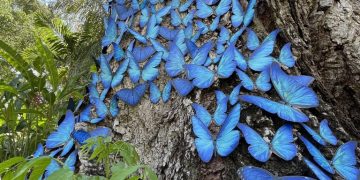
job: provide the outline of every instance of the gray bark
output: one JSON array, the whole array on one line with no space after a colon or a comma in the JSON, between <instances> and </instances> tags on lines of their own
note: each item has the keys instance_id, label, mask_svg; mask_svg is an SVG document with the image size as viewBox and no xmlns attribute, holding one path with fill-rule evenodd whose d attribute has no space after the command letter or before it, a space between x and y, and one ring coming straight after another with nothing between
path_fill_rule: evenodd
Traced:
<instances>
[{"instance_id":1,"label":"gray bark","mask_svg":"<svg viewBox=\"0 0 360 180\"><path fill-rule=\"evenodd\" d=\"M280 28L282 32L278 38L275 54L279 54L279 49L285 42L291 42L297 61L297 67L288 72L295 74L302 74L314 76L317 80L311 85L320 98L320 107L305 111L311 118L310 125L317 125L322 118L329 118L330 125L335 131L336 136L343 142L350 140L358 140L360 136L360 126L356 125L360 122L360 7L359 0L257 0L256 17L252 26L262 39L271 31L276 28ZM151 104L146 95L139 106L133 108L122 106L120 115L114 120L109 119L105 122L114 129L115 139L120 139L133 143L141 157L142 162L149 165L155 169L160 179L238 179L237 169L245 165L252 165L262 167L277 175L306 175L315 177L301 160L301 156L309 156L300 141L295 141L299 146L298 156L288 163L273 155L267 163L259 163L249 155L245 141L241 138L239 147L228 157L222 158L217 156L208 164L202 163L196 153L190 118L192 114L191 102L199 102L212 112L215 110L215 99L213 90L221 89L229 93L238 77L227 80L218 82L209 90L195 90L187 97L181 98L173 90L171 100L165 104L161 102L156 105ZM243 106L240 122L248 122L252 127L271 139L275 131L284 122L274 116L264 112L253 106ZM320 148L330 160L337 147ZM240 0L245 8L247 0ZM82 172L87 172L86 165ZM239 48L244 43L238 43ZM165 82L164 78L160 81Z\"/></svg>"}]
</instances>

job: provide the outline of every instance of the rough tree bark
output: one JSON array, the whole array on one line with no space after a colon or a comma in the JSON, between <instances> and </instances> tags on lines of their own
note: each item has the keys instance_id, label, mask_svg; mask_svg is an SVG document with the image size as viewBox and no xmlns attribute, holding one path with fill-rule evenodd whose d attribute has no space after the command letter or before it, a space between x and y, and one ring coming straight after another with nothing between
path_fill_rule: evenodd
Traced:
<instances>
[{"instance_id":1,"label":"rough tree bark","mask_svg":"<svg viewBox=\"0 0 360 180\"><path fill-rule=\"evenodd\" d=\"M320 107L305 111L311 118L310 125L317 125L319 120L327 118L341 141L356 140L360 138L360 110L360 5L358 0L257 0L256 17L252 26L261 38L265 37L268 33L276 28L280 28L282 32L278 38L275 54L279 52L279 48L286 42L291 42L297 61L296 68L289 71L293 74L302 74L314 76L316 80L312 85L320 100ZM105 122L114 129L115 139L121 139L133 143L141 157L142 162L148 164L155 169L160 179L238 179L237 172L238 168L245 165L252 165L264 168L277 175L309 175L314 177L300 158L308 155L301 142L297 140L296 143L300 146L298 156L292 161L286 162L273 155L266 164L257 162L249 155L245 141L241 138L239 147L228 157L224 158L216 157L208 164L202 163L196 154L190 118L192 114L191 102L200 102L213 113L215 106L215 99L213 90L220 88L229 93L238 78L234 76L229 80L218 82L209 90L196 90L186 98L181 98L173 91L171 100L165 104L161 102L157 105L152 105L146 96L140 105L132 108L122 106L120 115L114 120L110 119ZM249 123L264 135L272 138L273 134L283 121L274 116L264 112L253 106L243 106L240 121ZM96 174L98 166L84 165L81 170L91 174ZM321 148L329 159L334 155L336 147ZM247 0L240 0L245 8ZM163 77L160 82L167 82ZM239 42L238 47L243 46Z\"/></svg>"}]
</instances>

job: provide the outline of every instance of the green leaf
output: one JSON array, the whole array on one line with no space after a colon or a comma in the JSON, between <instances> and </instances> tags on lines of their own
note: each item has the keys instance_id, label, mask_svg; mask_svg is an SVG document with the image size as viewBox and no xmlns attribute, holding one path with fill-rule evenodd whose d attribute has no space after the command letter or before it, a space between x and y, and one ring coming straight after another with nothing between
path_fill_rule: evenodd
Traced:
<instances>
[{"instance_id":1,"label":"green leaf","mask_svg":"<svg viewBox=\"0 0 360 180\"><path fill-rule=\"evenodd\" d=\"M151 180L158 180L158 178L155 172L150 168L146 166L145 165L144 169L146 176Z\"/></svg>"},{"instance_id":2,"label":"green leaf","mask_svg":"<svg viewBox=\"0 0 360 180\"><path fill-rule=\"evenodd\" d=\"M59 80L58 73L55 61L52 53L49 49L42 41L38 36L36 39L36 45L39 52L43 60L43 62L45 65L46 69L49 74L48 75L50 82L53 88L53 91L56 91L58 88Z\"/></svg>"},{"instance_id":3,"label":"green leaf","mask_svg":"<svg viewBox=\"0 0 360 180\"><path fill-rule=\"evenodd\" d=\"M75 180L106 180L106 178L102 176L89 176L78 174L75 178Z\"/></svg>"},{"instance_id":4,"label":"green leaf","mask_svg":"<svg viewBox=\"0 0 360 180\"><path fill-rule=\"evenodd\" d=\"M25 158L21 157L15 157L13 158L12 158L1 163L0 164L0 174L1 174L5 172L10 168L15 165L24 161L25 161Z\"/></svg>"},{"instance_id":5,"label":"green leaf","mask_svg":"<svg viewBox=\"0 0 360 180\"><path fill-rule=\"evenodd\" d=\"M51 174L47 179L48 180L55 180L64 179L68 180L69 179L73 179L74 172L69 169L69 168L65 166L65 167L58 170Z\"/></svg>"},{"instance_id":6,"label":"green leaf","mask_svg":"<svg viewBox=\"0 0 360 180\"><path fill-rule=\"evenodd\" d=\"M112 174L110 180L123 180L127 178L129 176L137 171L141 166L139 165L124 167L122 166L124 165L116 165L111 168Z\"/></svg>"},{"instance_id":7,"label":"green leaf","mask_svg":"<svg viewBox=\"0 0 360 180\"><path fill-rule=\"evenodd\" d=\"M36 168L40 168L40 171L45 165L44 171L46 167L47 166L49 165L51 161L51 157L47 156L43 156L31 160L25 164L19 169L16 172L13 178L13 180L17 179L25 174L29 172L30 169L34 168L33 170L37 171ZM38 175L40 173L38 172L34 175ZM38 179L40 176L36 178ZM36 176L32 177L35 178Z\"/></svg>"},{"instance_id":8,"label":"green leaf","mask_svg":"<svg viewBox=\"0 0 360 180\"><path fill-rule=\"evenodd\" d=\"M118 142L111 144L113 149L113 151L119 151L121 155L124 159L127 164L130 165L134 165L138 164L139 160L139 156L136 151L134 147L130 144L122 141L118 141Z\"/></svg>"},{"instance_id":9,"label":"green leaf","mask_svg":"<svg viewBox=\"0 0 360 180\"><path fill-rule=\"evenodd\" d=\"M9 92L14 94L17 95L19 93L16 89L11 86L3 84L0 84L0 92L3 91Z\"/></svg>"}]
</instances>

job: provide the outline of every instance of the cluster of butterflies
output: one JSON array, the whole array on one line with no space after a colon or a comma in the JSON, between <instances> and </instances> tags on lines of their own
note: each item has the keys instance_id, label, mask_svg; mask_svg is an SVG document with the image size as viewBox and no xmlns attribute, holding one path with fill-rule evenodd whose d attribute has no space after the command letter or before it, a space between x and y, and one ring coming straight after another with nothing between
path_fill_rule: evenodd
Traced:
<instances>
[{"instance_id":1,"label":"cluster of butterflies","mask_svg":"<svg viewBox=\"0 0 360 180\"><path fill-rule=\"evenodd\" d=\"M221 156L228 156L239 145L241 133L249 145L249 152L256 159L265 163L273 153L285 160L293 159L297 152L292 133L293 125L287 124L278 129L271 143L266 142L257 132L245 124L239 123L241 108L240 102L251 103L287 121L300 123L319 144L337 144L337 140L330 129L326 120L320 124L320 135L305 124L310 119L299 109L316 107L319 103L317 96L309 86L314 79L309 76L290 76L281 69L293 67L296 63L291 51L291 44L287 43L282 47L278 59L272 56L279 29L272 31L262 42L249 26L254 18L256 0L249 0L245 12L239 0L188 0L184 2L177 0L168 1L160 0L111 0L104 4L104 10L109 16L104 18L105 34L101 41L102 53L95 61L99 72L93 73L88 88L88 103L82 100L74 110L68 110L58 127L46 140L46 148L52 157L62 158L68 156L64 164L74 170L77 155L76 144L83 145L88 138L99 136L110 136L111 130L105 127L99 127L92 131L75 130L75 123L82 122L93 124L101 122L108 116L116 117L120 113L119 100L128 105L137 106L149 88L149 100L156 105L161 100L165 103L170 100L172 88L181 96L187 96L194 88L203 89L211 87L217 79L227 79L235 73L239 78L239 83L228 96L221 91L216 91L217 108L212 116L201 104L193 103L195 114L192 118L193 130L196 136L195 145L201 159L205 162L209 162L216 151ZM359 171L356 167L355 148L357 144L351 141L340 147L331 163L327 161L316 147L300 135L300 138L318 164L332 175L336 172L348 179L359 176ZM239 95L242 88L252 92L269 92L273 86L282 100L278 102L263 97L251 95ZM268 171L250 167L241 169L241 177L246 179L257 174L274 178ZM236 46L238 40L245 32L247 36L246 48L249 53L245 57ZM309 160L304 160L320 179L329 178L320 169ZM57 162L53 161L46 170L45 177L61 167ZM213 121L221 129L214 139L209 129ZM40 144L33 157L44 155L44 147ZM220 34L216 38L201 39L203 35L207 35L212 32ZM166 83L156 82L162 73L168 75ZM226 17L230 17L231 27L221 23ZM228 103L234 107L228 112ZM253 74L257 74L256 80L252 78ZM125 84L133 86L125 89ZM110 102L106 101L110 95ZM165 72L159 72L163 68Z\"/></svg>"}]
</instances>

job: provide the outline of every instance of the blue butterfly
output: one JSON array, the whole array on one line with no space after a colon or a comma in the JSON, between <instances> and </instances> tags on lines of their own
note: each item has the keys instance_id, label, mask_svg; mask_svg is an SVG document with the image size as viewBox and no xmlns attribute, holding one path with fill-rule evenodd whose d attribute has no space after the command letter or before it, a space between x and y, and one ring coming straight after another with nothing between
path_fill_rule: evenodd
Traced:
<instances>
[{"instance_id":1,"label":"blue butterfly","mask_svg":"<svg viewBox=\"0 0 360 180\"><path fill-rule=\"evenodd\" d=\"M108 62L102 54L100 57L100 67L101 71L100 75L102 84L105 90L103 91L106 91L102 94L101 99L105 99L104 98L108 89L113 88L117 86L121 83L124 76L123 74L124 74L127 69L129 63L129 59L127 58L125 58L125 59L118 68L113 77L112 72L112 71Z\"/></svg>"},{"instance_id":2,"label":"blue butterfly","mask_svg":"<svg viewBox=\"0 0 360 180\"><path fill-rule=\"evenodd\" d=\"M309 160L305 158L304 157L304 161L306 164L312 171L320 180L331 180L331 178L329 177L320 169L314 164Z\"/></svg>"},{"instance_id":3,"label":"blue butterfly","mask_svg":"<svg viewBox=\"0 0 360 180\"><path fill-rule=\"evenodd\" d=\"M360 176L360 171L356 166L357 163L355 151L357 146L357 142L355 141L350 141L346 143L345 143L338 148L335 154L335 155L330 163L312 143L302 136L300 134L299 138L305 145L310 154L313 156L315 162L324 169L328 172L332 174L335 174L335 170L341 176L345 179L357 180Z\"/></svg>"},{"instance_id":4,"label":"blue butterfly","mask_svg":"<svg viewBox=\"0 0 360 180\"><path fill-rule=\"evenodd\" d=\"M170 45L170 49L169 54L171 54L171 56L168 56L167 60L165 64L165 69L167 73L170 77L174 77L180 74L184 69L185 61L184 56L182 52L179 48L175 43L171 42Z\"/></svg>"},{"instance_id":5,"label":"blue butterfly","mask_svg":"<svg viewBox=\"0 0 360 180\"><path fill-rule=\"evenodd\" d=\"M290 76L283 72L277 63L272 63L270 70L270 75L272 83L275 89L285 103L283 104L264 98L257 96L247 95L243 95L239 98L244 101L255 105L263 109L268 112L275 114L275 113L281 118L288 121L297 122L305 122L309 120L309 118L297 108L309 108L318 106L319 102L317 97L314 91L310 88L301 84L296 81Z\"/></svg>"},{"instance_id":6,"label":"blue butterfly","mask_svg":"<svg viewBox=\"0 0 360 180\"><path fill-rule=\"evenodd\" d=\"M255 82L244 72L240 70L236 70L236 72L241 81L242 86L246 89L252 91L256 89L258 89L264 92L268 91L271 89L270 76L269 70L265 70L261 72Z\"/></svg>"},{"instance_id":7,"label":"blue butterfly","mask_svg":"<svg viewBox=\"0 0 360 180\"><path fill-rule=\"evenodd\" d=\"M196 12L195 10L190 10L186 16L182 19L182 23L184 26L188 26L190 22L191 24L192 22L192 21Z\"/></svg>"},{"instance_id":8,"label":"blue butterfly","mask_svg":"<svg viewBox=\"0 0 360 180\"><path fill-rule=\"evenodd\" d=\"M223 25L220 29L220 34L218 35L220 35L217 40L218 43L225 44L230 38L230 34L229 30L225 27Z\"/></svg>"},{"instance_id":9,"label":"blue butterfly","mask_svg":"<svg viewBox=\"0 0 360 180\"><path fill-rule=\"evenodd\" d=\"M240 26L243 21L244 17L244 12L240 3L239 0L232 0L232 14L231 18L232 26L237 28L238 27Z\"/></svg>"},{"instance_id":10,"label":"blue butterfly","mask_svg":"<svg viewBox=\"0 0 360 180\"><path fill-rule=\"evenodd\" d=\"M313 180L313 178L302 176L289 176L277 177L268 171L264 169L252 166L244 166L238 170L238 173L241 180Z\"/></svg>"},{"instance_id":11,"label":"blue butterfly","mask_svg":"<svg viewBox=\"0 0 360 180\"><path fill-rule=\"evenodd\" d=\"M122 101L127 104L131 106L134 106L138 104L145 93L147 88L147 84L143 83L135 86L135 88L129 89L130 88L125 88L120 90L117 92L116 93L117 97Z\"/></svg>"},{"instance_id":12,"label":"blue butterfly","mask_svg":"<svg viewBox=\"0 0 360 180\"><path fill-rule=\"evenodd\" d=\"M240 90L242 86L240 83L239 85L235 86L231 92L229 96L229 103L232 105L236 104L238 102L239 96L238 98L240 91Z\"/></svg>"},{"instance_id":13,"label":"blue butterfly","mask_svg":"<svg viewBox=\"0 0 360 180\"><path fill-rule=\"evenodd\" d=\"M159 25L158 27L156 17L155 15L151 15L151 16L148 22L146 32L146 37L149 38L155 39L158 35L159 31Z\"/></svg>"},{"instance_id":14,"label":"blue butterfly","mask_svg":"<svg viewBox=\"0 0 360 180\"><path fill-rule=\"evenodd\" d=\"M193 102L192 106L195 111L195 116L200 120L208 127L210 124L212 119L214 119L214 120L217 125L221 125L225 120L227 116L226 111L227 113L227 103L228 99L224 93L220 91L216 91L217 106L213 116L202 106L200 104L194 103Z\"/></svg>"},{"instance_id":15,"label":"blue butterfly","mask_svg":"<svg viewBox=\"0 0 360 180\"><path fill-rule=\"evenodd\" d=\"M183 12L188 10L188 9L192 4L194 0L187 0L186 2L179 6L181 7L178 8L179 12Z\"/></svg>"},{"instance_id":16,"label":"blue butterfly","mask_svg":"<svg viewBox=\"0 0 360 180\"><path fill-rule=\"evenodd\" d=\"M136 10L134 10L134 9L130 7L128 8L123 4L119 4L117 3L115 7L116 11L118 15L119 20L123 21L127 19L135 14Z\"/></svg>"},{"instance_id":17,"label":"blue butterfly","mask_svg":"<svg viewBox=\"0 0 360 180\"><path fill-rule=\"evenodd\" d=\"M163 22L163 17L167 15L170 11L172 7L170 6L164 6L164 7L159 10L160 11L155 12L155 10L153 10L153 12L156 16L157 24L161 24L162 20Z\"/></svg>"},{"instance_id":18,"label":"blue butterfly","mask_svg":"<svg viewBox=\"0 0 360 180\"><path fill-rule=\"evenodd\" d=\"M172 41L172 43L175 43L176 45L181 51L184 56L188 53L188 51L185 41L185 35L186 37L184 30L182 29L180 29L175 37Z\"/></svg>"},{"instance_id":19,"label":"blue butterfly","mask_svg":"<svg viewBox=\"0 0 360 180\"><path fill-rule=\"evenodd\" d=\"M174 8L173 11L172 9L170 13L171 19L171 21L170 22L172 26L176 27L181 25L182 24L182 20L180 15Z\"/></svg>"},{"instance_id":20,"label":"blue butterfly","mask_svg":"<svg viewBox=\"0 0 360 180\"><path fill-rule=\"evenodd\" d=\"M166 27L162 26L160 26L159 31L159 35L167 40L171 41L172 40L175 38L179 31L178 29L170 29Z\"/></svg>"},{"instance_id":21,"label":"blue butterfly","mask_svg":"<svg viewBox=\"0 0 360 180\"><path fill-rule=\"evenodd\" d=\"M209 53L213 47L213 42L211 41L209 41L204 44L199 48L197 48L196 44L191 41L188 41L187 46L191 46L190 54L192 55L192 60L191 62L192 64L203 65L206 61L208 57Z\"/></svg>"},{"instance_id":22,"label":"blue butterfly","mask_svg":"<svg viewBox=\"0 0 360 180\"><path fill-rule=\"evenodd\" d=\"M202 0L196 0L196 6L197 10L196 13L197 17L202 18L207 18L213 14L213 9ZM217 6L215 10L215 12L216 16L220 16L228 12L231 6L231 0L221 0L219 4Z\"/></svg>"},{"instance_id":23,"label":"blue butterfly","mask_svg":"<svg viewBox=\"0 0 360 180\"><path fill-rule=\"evenodd\" d=\"M40 142L37 146L37 148L33 154L33 158L36 158L41 156L44 155L44 147Z\"/></svg>"},{"instance_id":24,"label":"blue butterfly","mask_svg":"<svg viewBox=\"0 0 360 180\"><path fill-rule=\"evenodd\" d=\"M247 60L246 62L245 58L240 52L237 48L234 48L234 60L236 64L237 67L244 71L247 69Z\"/></svg>"},{"instance_id":25,"label":"blue butterfly","mask_svg":"<svg viewBox=\"0 0 360 180\"><path fill-rule=\"evenodd\" d=\"M166 60L168 58L169 54L169 52L161 43L154 39L150 39L150 41L154 48L157 52L162 52L163 54L162 58Z\"/></svg>"},{"instance_id":26,"label":"blue butterfly","mask_svg":"<svg viewBox=\"0 0 360 180\"><path fill-rule=\"evenodd\" d=\"M253 21L255 11L254 8L256 4L256 0L250 0L247 6L247 8L245 14L243 18L243 26L246 27Z\"/></svg>"},{"instance_id":27,"label":"blue butterfly","mask_svg":"<svg viewBox=\"0 0 360 180\"><path fill-rule=\"evenodd\" d=\"M114 53L114 54L113 56L116 61L119 61L123 59L125 54L122 48L120 47L119 46L117 43L112 43L114 50L113 49Z\"/></svg>"},{"instance_id":28,"label":"blue butterfly","mask_svg":"<svg viewBox=\"0 0 360 180\"><path fill-rule=\"evenodd\" d=\"M147 44L147 40L145 36L134 30L128 27L127 28L127 32L128 32L133 35L136 40L144 44Z\"/></svg>"},{"instance_id":29,"label":"blue butterfly","mask_svg":"<svg viewBox=\"0 0 360 180\"><path fill-rule=\"evenodd\" d=\"M228 156L237 146L239 142L240 138L240 132L237 130L233 130L238 122L240 117L240 113L241 109L239 103L232 108L232 109L226 119L222 125L218 134L214 140L212 135L205 124L199 119L195 116L192 117L192 122L194 134L198 137L195 139L195 146L202 161L209 163L214 153L216 147L216 153L223 157Z\"/></svg>"},{"instance_id":30,"label":"blue butterfly","mask_svg":"<svg viewBox=\"0 0 360 180\"><path fill-rule=\"evenodd\" d=\"M157 67L160 65L162 56L163 54L162 52L158 52L145 64L141 74L144 81L151 81L155 80L158 76L159 75L159 71Z\"/></svg>"},{"instance_id":31,"label":"blue butterfly","mask_svg":"<svg viewBox=\"0 0 360 180\"><path fill-rule=\"evenodd\" d=\"M139 81L141 75L141 71L139 65L135 60L131 52L127 51L127 58L129 59L129 63L127 71L130 78L131 82L136 83Z\"/></svg>"},{"instance_id":32,"label":"blue butterfly","mask_svg":"<svg viewBox=\"0 0 360 180\"><path fill-rule=\"evenodd\" d=\"M236 42L242 34L246 29L246 27L243 27L241 28L232 35L229 41L230 45L232 43L236 43Z\"/></svg>"},{"instance_id":33,"label":"blue butterfly","mask_svg":"<svg viewBox=\"0 0 360 180\"><path fill-rule=\"evenodd\" d=\"M150 17L151 13L148 7L146 7L142 9L141 12L140 18L139 21L139 26L142 28L144 28L148 22Z\"/></svg>"},{"instance_id":34,"label":"blue butterfly","mask_svg":"<svg viewBox=\"0 0 360 180\"><path fill-rule=\"evenodd\" d=\"M180 5L180 0L171 0L171 4L170 4L172 9L178 9Z\"/></svg>"},{"instance_id":35,"label":"blue butterfly","mask_svg":"<svg viewBox=\"0 0 360 180\"><path fill-rule=\"evenodd\" d=\"M172 80L171 79L171 83L175 90L177 91L179 95L183 97L187 95L192 91L194 87L192 83L189 80L180 78L176 78Z\"/></svg>"},{"instance_id":36,"label":"blue butterfly","mask_svg":"<svg viewBox=\"0 0 360 180\"><path fill-rule=\"evenodd\" d=\"M153 46L146 46L142 47L138 46L139 47L134 47L132 51L132 54L136 62L140 63L143 62L153 55L155 52L155 48L154 50Z\"/></svg>"},{"instance_id":37,"label":"blue butterfly","mask_svg":"<svg viewBox=\"0 0 360 180\"><path fill-rule=\"evenodd\" d=\"M162 96L163 100L164 103L168 101L170 97L171 93L171 83L169 82L165 85L163 91L161 95L161 92L157 85L152 82L150 82L150 100L153 104L157 104Z\"/></svg>"},{"instance_id":38,"label":"blue butterfly","mask_svg":"<svg viewBox=\"0 0 360 180\"><path fill-rule=\"evenodd\" d=\"M116 25L115 20L113 18L109 17L109 18L106 24L107 24L107 26L105 30L105 35L102 39L102 44L101 42L102 47L108 46L109 45L113 42L115 42L117 34Z\"/></svg>"},{"instance_id":39,"label":"blue butterfly","mask_svg":"<svg viewBox=\"0 0 360 180\"><path fill-rule=\"evenodd\" d=\"M337 143L337 139L329 127L328 123L329 122L325 119L320 122L320 126L319 129L320 135L315 131L308 126L306 124L302 123L301 124L308 133L312 136L315 141L322 145L327 145L325 144L329 143L332 145L336 145Z\"/></svg>"},{"instance_id":40,"label":"blue butterfly","mask_svg":"<svg viewBox=\"0 0 360 180\"><path fill-rule=\"evenodd\" d=\"M75 118L73 113L71 112L73 111L68 110L66 113L64 120L61 122L57 129L49 135L46 141L46 147L50 149L55 148L62 146L67 146L65 145L72 141L71 137L71 133L73 132L75 124ZM67 153L66 151L65 155Z\"/></svg>"},{"instance_id":41,"label":"blue butterfly","mask_svg":"<svg viewBox=\"0 0 360 180\"><path fill-rule=\"evenodd\" d=\"M119 113L120 110L118 106L118 99L116 95L115 95L111 98L109 108L109 111L112 117L116 117Z\"/></svg>"},{"instance_id":42,"label":"blue butterfly","mask_svg":"<svg viewBox=\"0 0 360 180\"><path fill-rule=\"evenodd\" d=\"M267 162L273 152L284 160L288 161L292 159L296 156L297 150L296 146L293 142L294 140L292 132L293 128L292 125L286 124L280 127L275 134L275 135L270 144L269 144L254 130L245 124L239 123L238 126L245 138L246 142L251 145L248 148L250 154L257 160L263 162Z\"/></svg>"},{"instance_id":43,"label":"blue butterfly","mask_svg":"<svg viewBox=\"0 0 360 180\"><path fill-rule=\"evenodd\" d=\"M85 122L96 123L104 119L106 116L108 112L108 110L105 104L102 100L97 97L92 97L94 98L90 98L91 104L88 105L80 112L79 117L79 122ZM91 110L94 106L95 108L96 114L97 116L93 118L91 115Z\"/></svg>"},{"instance_id":44,"label":"blue butterfly","mask_svg":"<svg viewBox=\"0 0 360 180\"><path fill-rule=\"evenodd\" d=\"M56 171L60 169L61 167L60 165L56 160L52 159L49 165L46 167L44 175L45 179L55 172ZM77 150L74 150L67 158L64 163L64 166L66 166L72 171L76 170L75 169L75 166L77 158Z\"/></svg>"},{"instance_id":45,"label":"blue butterfly","mask_svg":"<svg viewBox=\"0 0 360 180\"><path fill-rule=\"evenodd\" d=\"M106 137L111 135L111 129L110 129L106 127L97 127L97 128L93 130L88 132L84 130L79 130L75 131L72 133L72 137L81 145L83 145L85 144L87 139L95 137Z\"/></svg>"}]
</instances>

